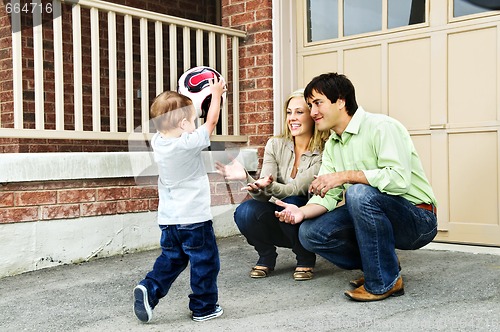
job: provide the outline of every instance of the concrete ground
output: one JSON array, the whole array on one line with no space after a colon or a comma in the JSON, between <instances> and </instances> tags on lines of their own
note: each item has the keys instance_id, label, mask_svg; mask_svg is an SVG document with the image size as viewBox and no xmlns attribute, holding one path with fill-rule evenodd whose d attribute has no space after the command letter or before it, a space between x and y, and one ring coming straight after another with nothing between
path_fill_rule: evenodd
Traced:
<instances>
[{"instance_id":1,"label":"concrete ground","mask_svg":"<svg viewBox=\"0 0 500 332\"><path fill-rule=\"evenodd\" d=\"M341 270L319 257L314 280L298 282L293 280L294 258L290 249L279 249L278 265L269 278L256 280L248 277L249 270L256 260L256 254L241 235L218 239L221 259L221 271L219 277L219 302L225 310L222 317L201 323L191 321L188 307L189 273L186 269L174 284L170 292L155 309L152 321L145 325L135 318L132 308L133 299L132 290L136 284L150 269L160 250L156 250L97 260L81 264L61 266L0 279L0 331L177 331L419 331L500 331L500 255L495 255L424 249L413 251L399 251L406 295L370 303L353 302L343 295L343 291L350 288L348 281L359 276L361 272Z\"/></svg>"}]
</instances>

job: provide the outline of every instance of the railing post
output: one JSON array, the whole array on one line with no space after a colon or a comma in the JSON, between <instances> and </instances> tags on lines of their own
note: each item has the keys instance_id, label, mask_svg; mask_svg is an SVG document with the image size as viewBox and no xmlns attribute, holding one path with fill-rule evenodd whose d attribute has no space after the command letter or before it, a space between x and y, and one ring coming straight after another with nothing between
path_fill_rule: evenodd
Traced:
<instances>
[{"instance_id":1,"label":"railing post","mask_svg":"<svg viewBox=\"0 0 500 332\"><path fill-rule=\"evenodd\" d=\"M132 17L129 15L124 15L125 53L125 74L126 114L126 128L127 132L134 132L134 119L133 90L133 56L132 33Z\"/></svg>"},{"instance_id":2,"label":"railing post","mask_svg":"<svg viewBox=\"0 0 500 332\"><path fill-rule=\"evenodd\" d=\"M100 53L99 28L99 11L95 8L90 8L91 28L91 54L92 81L92 126L94 132L101 132L101 117L100 100L101 96L100 89L100 58L99 51Z\"/></svg>"},{"instance_id":3,"label":"railing post","mask_svg":"<svg viewBox=\"0 0 500 332\"><path fill-rule=\"evenodd\" d=\"M38 130L44 130L44 82L43 49L42 26L42 20L41 13L38 9L32 12L33 18L33 35L34 69L35 91L35 128ZM33 0L36 4L36 8L40 8L41 6L40 0Z\"/></svg>"},{"instance_id":4,"label":"railing post","mask_svg":"<svg viewBox=\"0 0 500 332\"><path fill-rule=\"evenodd\" d=\"M164 76L163 57L163 26L161 22L157 21L155 23L155 57L156 63L155 61L156 71L156 96L163 92L164 89L163 84L164 86L163 74Z\"/></svg>"},{"instance_id":5,"label":"railing post","mask_svg":"<svg viewBox=\"0 0 500 332\"><path fill-rule=\"evenodd\" d=\"M176 90L177 80L177 26L174 24L169 24L169 39L170 71L170 90Z\"/></svg>"},{"instance_id":6,"label":"railing post","mask_svg":"<svg viewBox=\"0 0 500 332\"><path fill-rule=\"evenodd\" d=\"M116 14L110 11L108 14L108 47L109 69L109 73L108 77L109 81L109 112L110 132L118 132L118 114L117 97L118 99L117 90L117 77L116 36Z\"/></svg>"},{"instance_id":7,"label":"railing post","mask_svg":"<svg viewBox=\"0 0 500 332\"><path fill-rule=\"evenodd\" d=\"M141 125L143 133L149 133L149 75L148 44L148 21L144 18L140 18L140 43L141 51L140 49L141 69Z\"/></svg>"},{"instance_id":8,"label":"railing post","mask_svg":"<svg viewBox=\"0 0 500 332\"><path fill-rule=\"evenodd\" d=\"M52 2L53 8L53 27L54 49L54 61L55 107L55 126L56 130L64 130L64 87L63 64L62 30L62 17L61 4L60 0L55 0Z\"/></svg>"},{"instance_id":9,"label":"railing post","mask_svg":"<svg viewBox=\"0 0 500 332\"><path fill-rule=\"evenodd\" d=\"M83 131L83 103L82 90L83 92L82 83L82 64L81 41L81 14L80 5L74 4L72 9L73 53L73 73L74 81L73 79L74 89L74 121L75 131Z\"/></svg>"}]
</instances>

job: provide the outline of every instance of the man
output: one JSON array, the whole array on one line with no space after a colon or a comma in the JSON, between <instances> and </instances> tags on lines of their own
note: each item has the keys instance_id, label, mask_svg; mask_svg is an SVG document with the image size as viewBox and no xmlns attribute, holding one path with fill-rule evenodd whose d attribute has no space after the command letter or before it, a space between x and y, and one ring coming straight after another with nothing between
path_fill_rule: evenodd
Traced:
<instances>
[{"instance_id":1,"label":"man","mask_svg":"<svg viewBox=\"0 0 500 332\"><path fill-rule=\"evenodd\" d=\"M308 189L314 195L305 206L299 207L278 201L284 210L276 213L280 220L289 223L302 223L299 232L299 238L304 248L318 254L343 269L361 269L365 276L350 282L356 289L344 292L346 296L357 301L374 301L404 294L404 286L395 249L414 250L427 244L437 235L436 202L435 198L409 134L400 122L385 115L368 113L357 105L354 86L346 76L335 73L327 73L314 78L305 89L305 97L318 130L333 130L326 144L319 173Z\"/></svg>"}]
</instances>

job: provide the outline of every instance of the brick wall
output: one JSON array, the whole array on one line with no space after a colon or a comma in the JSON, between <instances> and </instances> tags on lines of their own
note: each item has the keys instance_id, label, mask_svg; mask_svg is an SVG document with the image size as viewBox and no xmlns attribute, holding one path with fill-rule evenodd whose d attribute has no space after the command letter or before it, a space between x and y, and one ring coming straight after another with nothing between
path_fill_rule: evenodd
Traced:
<instances>
[{"instance_id":1,"label":"brick wall","mask_svg":"<svg viewBox=\"0 0 500 332\"><path fill-rule=\"evenodd\" d=\"M158 209L157 177L145 177L136 182L134 178L104 179L34 182L26 182L8 183L0 185L0 223L30 222L60 219L71 219L85 217L154 211ZM246 192L241 191L242 183L226 183L220 175L210 174L212 205L237 204L248 198Z\"/></svg>"},{"instance_id":2,"label":"brick wall","mask_svg":"<svg viewBox=\"0 0 500 332\"><path fill-rule=\"evenodd\" d=\"M0 223L27 222L60 219L70 219L84 217L152 211L157 210L158 203L157 184L157 177L141 178L140 184L135 182L134 178L112 179L103 179L60 181L7 183L0 186Z\"/></svg>"},{"instance_id":3,"label":"brick wall","mask_svg":"<svg viewBox=\"0 0 500 332\"><path fill-rule=\"evenodd\" d=\"M265 144L273 132L273 77L272 54L273 50L272 39L272 0L222 0L222 25L231 28L247 31L247 38L240 45L240 58L239 62L240 72L240 86L241 134L250 136L248 145L259 148L259 156L262 157Z\"/></svg>"}]
</instances>

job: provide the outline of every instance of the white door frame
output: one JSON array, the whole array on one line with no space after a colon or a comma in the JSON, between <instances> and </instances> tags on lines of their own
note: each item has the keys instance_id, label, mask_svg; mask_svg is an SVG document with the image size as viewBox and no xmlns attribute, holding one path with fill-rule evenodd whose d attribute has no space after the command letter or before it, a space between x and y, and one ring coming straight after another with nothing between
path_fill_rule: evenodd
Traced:
<instances>
[{"instance_id":1,"label":"white door frame","mask_svg":"<svg viewBox=\"0 0 500 332\"><path fill-rule=\"evenodd\" d=\"M294 23L296 19L296 0L272 0L272 18L273 24L272 28L273 40L273 109L274 126L273 131L274 135L282 134L284 117L282 105L286 97L297 88L296 57L297 46L296 45L296 29Z\"/></svg>"}]
</instances>

